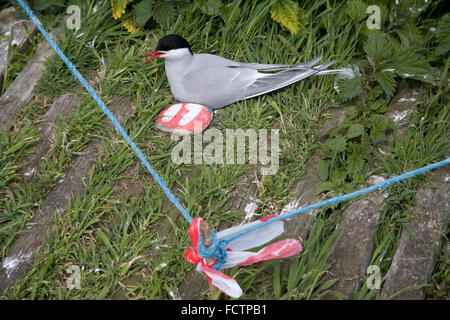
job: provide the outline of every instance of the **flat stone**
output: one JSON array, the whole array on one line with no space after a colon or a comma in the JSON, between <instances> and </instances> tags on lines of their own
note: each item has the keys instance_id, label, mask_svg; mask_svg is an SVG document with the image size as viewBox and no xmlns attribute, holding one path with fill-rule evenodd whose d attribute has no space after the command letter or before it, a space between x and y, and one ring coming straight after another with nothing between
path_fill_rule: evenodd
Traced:
<instances>
[{"instance_id":1,"label":"flat stone","mask_svg":"<svg viewBox=\"0 0 450 320\"><path fill-rule=\"evenodd\" d=\"M318 201L322 200L323 196L315 194L317 189L322 182L318 176L316 168L321 158L319 152L315 151L311 156L305 166L306 175L302 180L296 183L291 193L296 194L283 208L281 214L285 214L294 211ZM285 230L284 235L289 237L298 238L302 241L306 239L315 220L317 210L307 211L289 218L285 224Z\"/></svg>"},{"instance_id":2,"label":"flat stone","mask_svg":"<svg viewBox=\"0 0 450 320\"><path fill-rule=\"evenodd\" d=\"M374 237L377 229L377 225L382 208L381 204L384 197L381 191L375 191L367 196L351 203L345 213L346 215L340 229L340 233L337 237L334 249L329 259L333 263L329 273L338 279L337 283L329 289L336 292L337 291L347 298L350 293L360 282L364 277L372 255L374 244ZM335 296L327 295L324 299L335 299Z\"/></svg>"},{"instance_id":3,"label":"flat stone","mask_svg":"<svg viewBox=\"0 0 450 320\"><path fill-rule=\"evenodd\" d=\"M75 111L75 106L79 105L80 101L78 96L71 94L64 94L64 95L57 97L50 108L44 116L42 130L41 128L42 137L35 147L35 152L27 157L24 161L26 163L18 173L23 177L23 182L28 183L38 172L40 168L39 164L43 156L45 156L50 149L52 141L51 137L54 127L60 123L61 117L66 117L70 114Z\"/></svg>"},{"instance_id":4,"label":"flat stone","mask_svg":"<svg viewBox=\"0 0 450 320\"><path fill-rule=\"evenodd\" d=\"M33 56L16 78L0 98L0 131L8 128L14 121L16 115L20 113L23 105L27 103L33 98L34 94L33 92L39 80L45 74L45 63L48 57L52 55L53 51L47 41L42 41L38 46L34 55Z\"/></svg>"},{"instance_id":5,"label":"flat stone","mask_svg":"<svg viewBox=\"0 0 450 320\"><path fill-rule=\"evenodd\" d=\"M10 44L17 47L19 51L25 50L29 44L28 37L36 31L36 27L35 24L28 20L21 20L17 21L13 16L15 9L13 6L0 11L0 29L2 37L0 40L0 82L3 82L3 74L9 63L13 58L15 53L13 50L9 55L9 48Z\"/></svg>"},{"instance_id":6,"label":"flat stone","mask_svg":"<svg viewBox=\"0 0 450 320\"><path fill-rule=\"evenodd\" d=\"M283 214L300 209L300 208L322 200L323 196L315 194L317 189L322 182L317 174L317 166L321 159L319 150L312 153L312 154L307 162L306 162L304 170L306 174L304 178L295 184L294 188L290 192L291 194L295 194L284 207L281 214ZM285 231L284 235L295 238L299 238L302 240L307 238L316 216L317 210L313 210L295 216L289 219L285 224ZM344 108L334 108L327 111L332 115L330 117L325 119L318 133L320 135L324 135L330 130L342 123L345 119L345 113L348 108L342 107Z\"/></svg>"},{"instance_id":7,"label":"flat stone","mask_svg":"<svg viewBox=\"0 0 450 320\"><path fill-rule=\"evenodd\" d=\"M135 198L146 192L144 188L139 180L139 171L142 167L141 161L137 160L135 162L121 173L120 174L121 178L115 183L115 192L123 196L127 195L131 198Z\"/></svg>"},{"instance_id":8,"label":"flat stone","mask_svg":"<svg viewBox=\"0 0 450 320\"><path fill-rule=\"evenodd\" d=\"M45 240L46 232L53 224L52 219L56 210L59 210L64 216L69 200L76 200L85 190L84 186L89 178L89 173L94 166L97 155L100 151L102 143L97 140L93 140L86 145L83 155L76 156L64 172L65 178L52 189L43 201L31 220L26 231L20 234L4 259L2 263L3 270L0 270L0 293L12 288L16 282L24 278L31 269L34 260L35 252L39 250ZM114 98L110 105L116 116L119 122L123 123L133 109L125 104L123 100ZM113 125L109 120L105 119L106 125L109 129L113 129Z\"/></svg>"},{"instance_id":9,"label":"flat stone","mask_svg":"<svg viewBox=\"0 0 450 320\"><path fill-rule=\"evenodd\" d=\"M320 135L324 135L329 131L344 122L345 118L345 113L347 109L347 107L342 107L338 108L332 108L327 110L328 117L324 119L320 129L318 130L318 134Z\"/></svg>"},{"instance_id":10,"label":"flat stone","mask_svg":"<svg viewBox=\"0 0 450 320\"><path fill-rule=\"evenodd\" d=\"M198 300L202 297L200 296L201 292L209 288L209 285L207 280L202 273L196 272L196 266L193 266L190 271L188 271L184 277L182 282L178 290L179 297L183 300Z\"/></svg>"},{"instance_id":11,"label":"flat stone","mask_svg":"<svg viewBox=\"0 0 450 320\"><path fill-rule=\"evenodd\" d=\"M404 134L407 130L409 125L409 119L413 112L416 103L416 99L418 95L418 90L407 87L403 87L396 96L390 103L388 107L388 110L385 115L388 118L392 119L395 125L395 135L400 135Z\"/></svg>"},{"instance_id":12,"label":"flat stone","mask_svg":"<svg viewBox=\"0 0 450 320\"><path fill-rule=\"evenodd\" d=\"M416 286L429 285L428 280L433 268L435 259L441 245L442 239L447 228L450 211L450 195L449 191L450 183L450 169L447 165L432 172L432 177L427 181L426 185L420 188L416 194L416 198L417 204L413 210L416 219L408 223L402 234L394 257L385 279L380 298L387 299L404 289L410 287L392 299L424 300L424 288Z\"/></svg>"},{"instance_id":13,"label":"flat stone","mask_svg":"<svg viewBox=\"0 0 450 320\"><path fill-rule=\"evenodd\" d=\"M47 196L40 206L29 223L30 228L21 234L10 249L2 264L5 270L0 272L0 293L13 286L15 282L25 277L29 271L34 257L35 251L39 250L45 238L47 229L52 225L50 218L54 217L54 212L57 210L64 213L70 199L74 200L84 191L84 180L87 179L90 170L94 164L95 156L98 151L97 146L92 144L85 149L84 155L76 157L69 168L64 172L65 176L64 181L56 186ZM14 265L7 265L9 260L18 260Z\"/></svg>"}]
</instances>

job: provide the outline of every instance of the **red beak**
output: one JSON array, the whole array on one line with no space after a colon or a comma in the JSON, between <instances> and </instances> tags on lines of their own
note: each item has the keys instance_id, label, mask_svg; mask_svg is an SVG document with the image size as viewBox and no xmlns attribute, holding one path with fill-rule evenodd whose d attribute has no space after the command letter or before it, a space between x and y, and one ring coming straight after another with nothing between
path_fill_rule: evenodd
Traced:
<instances>
[{"instance_id":1,"label":"red beak","mask_svg":"<svg viewBox=\"0 0 450 320\"><path fill-rule=\"evenodd\" d=\"M165 52L158 52L155 50L153 50L149 52L148 53L141 57L141 59L148 56L152 56L151 57L140 65L141 66L151 61L152 60L157 58L165 54Z\"/></svg>"}]
</instances>

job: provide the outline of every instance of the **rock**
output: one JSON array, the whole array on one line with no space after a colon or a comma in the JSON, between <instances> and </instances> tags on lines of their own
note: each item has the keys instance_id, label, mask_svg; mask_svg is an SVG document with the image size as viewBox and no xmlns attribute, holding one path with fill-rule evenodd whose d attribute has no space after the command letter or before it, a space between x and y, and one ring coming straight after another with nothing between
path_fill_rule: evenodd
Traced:
<instances>
[{"instance_id":1,"label":"rock","mask_svg":"<svg viewBox=\"0 0 450 320\"><path fill-rule=\"evenodd\" d=\"M84 150L84 154L74 158L71 163L64 172L65 178L51 190L41 204L31 220L26 231L20 234L4 259L2 263L4 270L0 270L0 293L8 290L13 287L16 282L24 278L31 268L34 258L35 252L39 250L44 242L47 230L53 225L51 219L54 215L55 211L59 210L64 216L69 200L76 200L83 193L86 180L89 179L89 173L95 164L95 161L102 143L97 140L93 140L87 144ZM114 112L118 121L123 123L134 109L124 104L123 100L114 98L110 105ZM107 127L112 130L113 128L112 124L109 120L105 119Z\"/></svg>"},{"instance_id":2,"label":"rock","mask_svg":"<svg viewBox=\"0 0 450 320\"><path fill-rule=\"evenodd\" d=\"M10 7L0 12L0 28L2 37L0 39L0 87L2 86L3 74L7 67L9 62L13 59L15 51L10 51L10 44L17 47L20 52L26 50L29 44L29 36L33 34L36 30L35 24L27 20L21 20L17 21L13 16L15 9L14 7Z\"/></svg>"},{"instance_id":3,"label":"rock","mask_svg":"<svg viewBox=\"0 0 450 320\"><path fill-rule=\"evenodd\" d=\"M316 172L316 167L320 160L320 152L314 152L306 164L305 167L306 177L297 183L291 192L292 193L298 195L293 198L290 201L283 209L281 213L282 214L297 210L300 208L321 200L323 196L315 195L318 186L322 183ZM291 218L289 218L285 224L285 231L284 235L295 238L300 238L301 241L307 238L316 216L317 210L313 210L296 215Z\"/></svg>"},{"instance_id":4,"label":"rock","mask_svg":"<svg viewBox=\"0 0 450 320\"><path fill-rule=\"evenodd\" d=\"M60 117L65 117L75 111L75 106L80 104L80 100L78 96L71 94L65 94L56 98L44 117L42 130L41 128L42 137L35 147L35 152L27 157L24 161L26 163L18 173L22 176L25 183L29 182L38 172L40 166L41 158L47 154L51 146L51 137L54 127L60 123Z\"/></svg>"},{"instance_id":5,"label":"rock","mask_svg":"<svg viewBox=\"0 0 450 320\"><path fill-rule=\"evenodd\" d=\"M387 299L405 288L409 288L393 298L396 299L423 300L424 296L423 285L428 285L428 280L433 267L436 255L441 245L442 238L447 228L450 211L450 195L449 191L450 183L450 168L448 166L437 169L433 173L431 178L424 187L420 188L416 195L417 204L413 210L416 219L412 220L406 227L402 233L395 255L385 279L381 294L381 299Z\"/></svg>"},{"instance_id":6,"label":"rock","mask_svg":"<svg viewBox=\"0 0 450 320\"><path fill-rule=\"evenodd\" d=\"M340 280L329 290L337 291L347 297L353 289L357 286L364 277L371 258L374 245L374 238L378 222L382 208L381 204L384 197L381 191L375 191L367 196L352 202L345 212L346 215L341 227L341 231L336 240L335 247L330 257L333 264L329 273ZM331 295L327 295L325 299L335 299Z\"/></svg>"},{"instance_id":7,"label":"rock","mask_svg":"<svg viewBox=\"0 0 450 320\"><path fill-rule=\"evenodd\" d=\"M145 192L144 188L139 180L139 171L142 166L141 162L138 160L136 160L133 165L130 166L119 175L122 176L115 184L115 192L121 196L127 195L131 198L137 197Z\"/></svg>"},{"instance_id":8,"label":"rock","mask_svg":"<svg viewBox=\"0 0 450 320\"><path fill-rule=\"evenodd\" d=\"M305 178L296 183L290 193L295 194L285 206L282 211L281 214L297 210L302 207L322 200L322 196L318 195L315 195L317 189L322 182L317 175L316 165L320 162L320 152L314 151L305 165L304 171L306 172ZM314 210L297 215L289 219L285 225L285 235L294 238L306 239L313 224L317 210ZM328 131L342 123L345 119L345 113L348 108L334 108L329 110L331 116L324 121L318 133L320 135L325 135Z\"/></svg>"},{"instance_id":9,"label":"rock","mask_svg":"<svg viewBox=\"0 0 450 320\"><path fill-rule=\"evenodd\" d=\"M404 134L407 130L409 125L408 121L414 110L414 107L416 103L416 99L418 95L418 91L416 89L412 89L408 87L403 87L397 95L391 102L385 115L388 118L392 119L395 125L396 130L395 134L400 135Z\"/></svg>"},{"instance_id":10,"label":"rock","mask_svg":"<svg viewBox=\"0 0 450 320\"><path fill-rule=\"evenodd\" d=\"M24 278L31 268L35 252L39 250L45 238L47 229L52 225L49 219L53 217L56 210L64 214L65 210L70 199L74 200L81 194L84 189L84 180L88 178L89 172L94 164L95 155L98 151L97 145L91 143L86 149L84 155L76 157L69 168L65 172L65 178L63 182L57 185L47 196L38 209L29 223L30 228L21 234L10 249L2 264L5 270L0 272L0 292L13 287L15 282ZM7 263L11 260L18 260L14 265Z\"/></svg>"},{"instance_id":11,"label":"rock","mask_svg":"<svg viewBox=\"0 0 450 320\"><path fill-rule=\"evenodd\" d=\"M4 130L13 124L15 117L20 113L22 106L30 101L34 95L33 91L39 80L44 75L45 69L45 63L47 59L53 52L53 51L47 41L42 41L38 46L36 52L17 77L0 98L0 130Z\"/></svg>"},{"instance_id":12,"label":"rock","mask_svg":"<svg viewBox=\"0 0 450 320\"><path fill-rule=\"evenodd\" d=\"M327 134L327 132L343 123L344 122L346 113L347 107L343 107L339 108L332 108L326 111L329 115L329 117L325 118L320 129L318 130L318 134L322 136L323 135Z\"/></svg>"}]
</instances>

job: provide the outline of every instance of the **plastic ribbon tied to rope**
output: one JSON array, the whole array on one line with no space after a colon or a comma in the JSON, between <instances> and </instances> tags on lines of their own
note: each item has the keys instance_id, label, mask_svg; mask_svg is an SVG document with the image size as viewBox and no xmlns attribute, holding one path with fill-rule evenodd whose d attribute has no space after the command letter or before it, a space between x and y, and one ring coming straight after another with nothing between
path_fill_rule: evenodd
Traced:
<instances>
[{"instance_id":1,"label":"plastic ribbon tied to rope","mask_svg":"<svg viewBox=\"0 0 450 320\"><path fill-rule=\"evenodd\" d=\"M226 239L235 235L250 227L259 225L276 217L275 215L254 222L237 226L216 233L212 232L213 240L211 246L207 249L202 243L202 236L201 227L203 220L197 217L190 226L188 233L191 241L191 245L185 253L184 259L196 265L197 271L203 273L210 283L226 294L232 297L237 298L242 295L242 290L236 280L224 274L219 270L237 266L247 266L258 262L288 257L292 256L302 251L302 247L299 241L294 239L284 239L271 244L263 248L256 252L246 251L246 250L258 247L272 240L283 233L284 229L284 220L278 220L247 233L231 241Z\"/></svg>"},{"instance_id":2,"label":"plastic ribbon tied to rope","mask_svg":"<svg viewBox=\"0 0 450 320\"><path fill-rule=\"evenodd\" d=\"M203 245L202 240L201 226L204 221L200 218L192 219L187 211L172 193L163 180L151 166L142 152L134 143L95 91L63 53L45 30L40 22L23 0L16 0L43 35L57 54L64 62L73 75L86 89L141 161L165 193L168 198L190 224L188 233L192 243L183 257L188 261L197 265L197 270L203 273L212 284L231 297L238 297L242 296L242 290L234 279L223 274L220 270L236 266L246 266L254 263L291 256L301 252L302 247L299 241L294 239L285 239L271 244L256 252L251 252L246 250L261 246L277 237L283 233L285 219L301 213L338 203L358 197L379 189L385 188L389 185L446 165L450 163L450 158L426 166L389 179L380 183L352 193L343 195L304 207L284 214L267 217L254 222L233 227L216 233L212 232L212 244L207 248Z\"/></svg>"}]
</instances>

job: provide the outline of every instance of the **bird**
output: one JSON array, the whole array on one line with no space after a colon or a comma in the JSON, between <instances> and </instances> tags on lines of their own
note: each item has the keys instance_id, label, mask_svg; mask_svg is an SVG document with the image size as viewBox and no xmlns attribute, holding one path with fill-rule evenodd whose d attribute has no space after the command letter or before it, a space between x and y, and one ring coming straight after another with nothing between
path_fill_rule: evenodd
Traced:
<instances>
[{"instance_id":1,"label":"bird","mask_svg":"<svg viewBox=\"0 0 450 320\"><path fill-rule=\"evenodd\" d=\"M318 75L335 72L340 70L324 70L336 62L332 61L320 65L316 65L323 57L319 57L305 63L295 65L291 64L273 64L243 63L230 60L220 56L206 53L198 54L193 52L188 41L178 34L169 34L159 40L155 49L142 56L141 59L150 56L141 66L157 58L165 58L165 71L171 91L175 99L180 102L188 102L201 104L213 110L222 108L239 101L259 96L282 88L314 75Z\"/></svg>"}]
</instances>

